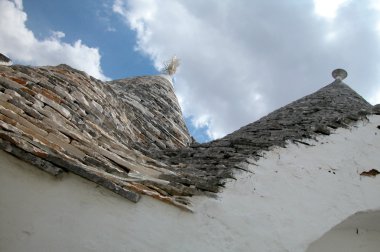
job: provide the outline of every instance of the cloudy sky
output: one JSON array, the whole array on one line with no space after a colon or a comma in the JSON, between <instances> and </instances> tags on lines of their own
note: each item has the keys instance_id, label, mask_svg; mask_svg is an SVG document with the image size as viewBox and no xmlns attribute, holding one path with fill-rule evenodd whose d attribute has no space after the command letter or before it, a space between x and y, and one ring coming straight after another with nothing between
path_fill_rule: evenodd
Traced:
<instances>
[{"instance_id":1,"label":"cloudy sky","mask_svg":"<svg viewBox=\"0 0 380 252\"><path fill-rule=\"evenodd\" d=\"M53 65L65 63L85 71L97 78L104 79L117 79L136 75L157 74L165 61L175 55L181 59L181 66L174 77L176 91L191 132L200 141L205 141L223 136L296 99L315 91L332 81L330 72L337 67L347 69L349 77L344 81L374 105L380 102L380 0L180 0L176 1L170 0L65 0L0 0L0 52L5 53L17 63L36 65Z\"/></svg>"}]
</instances>

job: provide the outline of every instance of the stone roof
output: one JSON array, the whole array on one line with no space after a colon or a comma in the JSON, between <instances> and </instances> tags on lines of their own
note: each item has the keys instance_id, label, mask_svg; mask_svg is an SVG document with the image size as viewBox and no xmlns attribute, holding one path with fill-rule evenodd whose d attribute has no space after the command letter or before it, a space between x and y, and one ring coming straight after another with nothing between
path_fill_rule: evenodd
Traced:
<instances>
[{"instance_id":1,"label":"stone roof","mask_svg":"<svg viewBox=\"0 0 380 252\"><path fill-rule=\"evenodd\" d=\"M170 179L183 183L194 185L208 191L217 192L224 182L224 178L233 178L236 170L248 171L247 166L262 157L261 153L275 146L284 147L289 141L308 145L303 139L309 139L319 134L328 135L335 129L339 127L347 127L354 122L363 119L369 114L374 113L373 107L365 100L347 85L340 80L335 80L334 82L312 94L295 101L240 129L220 139L204 144L194 144L189 148L178 150L165 150L156 158L169 165L176 174L182 175ZM164 175L166 179L172 175Z\"/></svg>"},{"instance_id":2,"label":"stone roof","mask_svg":"<svg viewBox=\"0 0 380 252\"><path fill-rule=\"evenodd\" d=\"M261 157L260 153L274 146L285 146L288 141L307 144L302 139L311 138L318 134L330 134L331 130L340 127L345 127L373 112L372 106L339 79L315 93L287 105L221 139L203 144L193 143L184 122L180 108L171 83L165 76L149 76L102 82L64 64L56 67L29 67L16 65L10 67L0 66L0 148L19 158L24 160L55 176L67 172L71 172L97 183L136 203L142 193L190 211L190 195L210 195L218 192L227 178L233 178L235 170L247 170L247 165Z\"/></svg>"}]
</instances>

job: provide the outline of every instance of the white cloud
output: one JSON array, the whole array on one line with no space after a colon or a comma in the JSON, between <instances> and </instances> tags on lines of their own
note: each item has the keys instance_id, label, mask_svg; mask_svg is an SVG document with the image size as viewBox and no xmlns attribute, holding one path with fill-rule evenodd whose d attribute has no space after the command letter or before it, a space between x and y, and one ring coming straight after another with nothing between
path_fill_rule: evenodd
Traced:
<instances>
[{"instance_id":1,"label":"white cloud","mask_svg":"<svg viewBox=\"0 0 380 252\"><path fill-rule=\"evenodd\" d=\"M373 104L380 104L380 89L376 91L374 95L369 98L369 102L371 102Z\"/></svg>"},{"instance_id":2,"label":"white cloud","mask_svg":"<svg viewBox=\"0 0 380 252\"><path fill-rule=\"evenodd\" d=\"M15 0L13 1L18 9L23 9L23 5L22 0Z\"/></svg>"},{"instance_id":3,"label":"white cloud","mask_svg":"<svg viewBox=\"0 0 380 252\"><path fill-rule=\"evenodd\" d=\"M314 0L314 10L316 14L323 17L327 19L333 19L336 17L338 9L350 0Z\"/></svg>"},{"instance_id":4,"label":"white cloud","mask_svg":"<svg viewBox=\"0 0 380 252\"><path fill-rule=\"evenodd\" d=\"M26 27L27 14L23 11L22 0L16 0L12 1L6 0L0 0L0 52L7 54L12 60L23 64L40 65L53 65L63 63L70 65L75 68L82 70L95 77L101 79L107 79L102 72L100 64L100 55L98 49L89 47L84 44L79 40L72 44L70 44L60 41L66 35L60 31L54 31L51 36L42 40L38 40L34 35L33 32Z\"/></svg>"},{"instance_id":5,"label":"white cloud","mask_svg":"<svg viewBox=\"0 0 380 252\"><path fill-rule=\"evenodd\" d=\"M51 38L58 40L65 37L65 33L64 33L60 31L53 31L52 34Z\"/></svg>"},{"instance_id":6,"label":"white cloud","mask_svg":"<svg viewBox=\"0 0 380 252\"><path fill-rule=\"evenodd\" d=\"M182 64L177 73L175 88L180 96L185 115L192 118L195 126L209 126L209 136L217 138L259 118L277 108L314 91L332 81L330 74L334 68L343 67L349 72L349 78L345 81L366 98L372 97L379 87L380 77L376 74L379 70L380 48L379 38L373 25L378 19L378 13L370 8L371 0L357 1L334 1L330 7L318 7L315 1L279 1L275 0L257 1L216 0L202 1L187 0L179 1L164 0L160 1L148 0L115 0L114 11L124 17L128 26L137 32L137 50L149 55L158 70L166 59L176 54L181 60ZM321 15L330 21L325 22Z\"/></svg>"}]
</instances>

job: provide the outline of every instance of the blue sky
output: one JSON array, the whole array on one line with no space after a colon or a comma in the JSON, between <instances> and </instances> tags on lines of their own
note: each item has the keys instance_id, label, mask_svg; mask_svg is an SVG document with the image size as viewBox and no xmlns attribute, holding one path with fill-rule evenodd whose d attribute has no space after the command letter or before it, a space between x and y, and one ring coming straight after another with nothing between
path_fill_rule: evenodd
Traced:
<instances>
[{"instance_id":1,"label":"blue sky","mask_svg":"<svg viewBox=\"0 0 380 252\"><path fill-rule=\"evenodd\" d=\"M128 29L120 17L116 15L112 15L112 1L74 0L57 1L47 0L29 0L23 2L25 11L28 15L27 26L41 39L49 36L52 31L62 31L66 34L62 40L68 43L73 43L80 38L87 46L99 48L102 68L105 75L113 79L123 78L128 76L158 74L157 70L153 66L151 60L134 49L136 42L136 35L134 31Z\"/></svg>"},{"instance_id":2,"label":"blue sky","mask_svg":"<svg viewBox=\"0 0 380 252\"><path fill-rule=\"evenodd\" d=\"M35 65L54 65L65 63L84 71L99 79L116 79L133 76L157 74L165 61L175 55L181 59L181 65L175 76L175 89L189 128L193 136L201 142L221 137L257 119L282 106L319 89L332 81L331 71L336 68L345 68L349 75L345 82L374 105L380 102L380 2L376 0L222 0L199 1L195 0L83 0L79 1L35 0L0 0L0 51L13 59L17 63Z\"/></svg>"},{"instance_id":3,"label":"blue sky","mask_svg":"<svg viewBox=\"0 0 380 252\"><path fill-rule=\"evenodd\" d=\"M153 65L153 63L149 56L136 50L136 32L126 26L124 20L119 16L114 14L112 9L113 1L71 0L60 1L42 0L29 0L23 2L23 9L27 14L26 26L32 31L37 38L41 40L52 35L53 31L62 31L66 34L60 41L71 44L79 39L88 46L98 48L101 58L101 66L104 74L111 79L119 79L132 76L161 74ZM195 127L191 122L191 117L186 117L186 122L191 133L199 142L204 142L212 139L206 133L207 127Z\"/></svg>"}]
</instances>

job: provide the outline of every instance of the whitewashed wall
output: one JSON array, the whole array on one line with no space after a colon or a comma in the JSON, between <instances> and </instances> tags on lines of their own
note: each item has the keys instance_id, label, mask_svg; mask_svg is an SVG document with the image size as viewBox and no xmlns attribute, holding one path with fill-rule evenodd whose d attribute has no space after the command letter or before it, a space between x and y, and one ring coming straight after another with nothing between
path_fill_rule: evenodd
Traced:
<instances>
[{"instance_id":1,"label":"whitewashed wall","mask_svg":"<svg viewBox=\"0 0 380 252\"><path fill-rule=\"evenodd\" d=\"M380 252L380 232L372 230L363 230L362 233L357 234L355 229L341 229L339 230L333 230L326 236L322 238L319 242L312 245L307 252L356 252L360 251L371 252Z\"/></svg>"},{"instance_id":2,"label":"whitewashed wall","mask_svg":"<svg viewBox=\"0 0 380 252\"><path fill-rule=\"evenodd\" d=\"M380 252L380 211L371 211L369 212L362 212L351 216L328 232L319 239L311 244L307 252L355 252L359 251L374 252Z\"/></svg>"},{"instance_id":3,"label":"whitewashed wall","mask_svg":"<svg viewBox=\"0 0 380 252\"><path fill-rule=\"evenodd\" d=\"M333 135L318 138L318 142L307 141L315 146L289 144L288 148L278 148L266 153L264 158L250 167L252 173L240 173L237 180L229 182L226 189L215 199L201 197L193 199L195 214L188 213L147 197L143 197L139 203L135 204L72 174L66 174L62 179L55 179L33 167L3 152L0 153L0 251L29 251L188 251L288 251L292 252L305 251L312 242L317 240L332 228L353 214L370 210L380 210L380 175L376 177L365 177L358 175L363 171L374 169L380 170L380 131L377 127L380 123L380 116L372 116L369 122L362 122L350 129L339 129ZM376 230L370 234L379 235Z\"/></svg>"}]
</instances>

